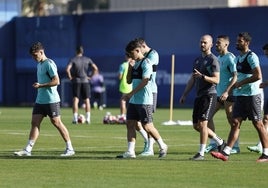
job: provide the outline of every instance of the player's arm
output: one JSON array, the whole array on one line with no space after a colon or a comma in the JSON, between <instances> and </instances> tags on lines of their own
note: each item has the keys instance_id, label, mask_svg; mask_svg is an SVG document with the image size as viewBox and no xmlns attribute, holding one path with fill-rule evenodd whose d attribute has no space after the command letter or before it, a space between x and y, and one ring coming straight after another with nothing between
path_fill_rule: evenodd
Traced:
<instances>
[{"instance_id":1,"label":"player's arm","mask_svg":"<svg viewBox=\"0 0 268 188\"><path fill-rule=\"evenodd\" d=\"M50 87L56 86L60 84L59 76L57 75L56 75L52 77L50 82L44 83L40 84L42 83L35 82L33 85L34 88Z\"/></svg>"},{"instance_id":2,"label":"player's arm","mask_svg":"<svg viewBox=\"0 0 268 188\"><path fill-rule=\"evenodd\" d=\"M237 72L233 72L232 74L232 78L228 86L225 91L225 92L229 94L229 92L230 94L234 85L237 81Z\"/></svg>"},{"instance_id":3,"label":"player's arm","mask_svg":"<svg viewBox=\"0 0 268 188\"><path fill-rule=\"evenodd\" d=\"M192 89L194 85L195 79L193 75L193 72L186 86L182 95L179 100L180 103L184 103L186 99L187 96Z\"/></svg>"},{"instance_id":4,"label":"player's arm","mask_svg":"<svg viewBox=\"0 0 268 188\"><path fill-rule=\"evenodd\" d=\"M68 76L69 80L72 80L71 70L72 66L72 65L73 64L69 63L66 68L67 78Z\"/></svg>"},{"instance_id":5,"label":"player's arm","mask_svg":"<svg viewBox=\"0 0 268 188\"><path fill-rule=\"evenodd\" d=\"M151 78L143 78L137 87L136 87L129 93L124 96L124 97L127 101L129 99L140 90L145 87L148 83L150 79Z\"/></svg>"},{"instance_id":6,"label":"player's arm","mask_svg":"<svg viewBox=\"0 0 268 188\"><path fill-rule=\"evenodd\" d=\"M126 76L127 80L127 83L130 84L132 83L132 73L133 65L129 63L127 74L127 78Z\"/></svg>"},{"instance_id":7,"label":"player's arm","mask_svg":"<svg viewBox=\"0 0 268 188\"><path fill-rule=\"evenodd\" d=\"M214 84L218 84L220 80L220 73L218 72L214 72L213 71L212 76L208 76L199 72L197 69L194 69L193 76L196 78L202 79L207 82Z\"/></svg>"},{"instance_id":8,"label":"player's arm","mask_svg":"<svg viewBox=\"0 0 268 188\"><path fill-rule=\"evenodd\" d=\"M234 88L237 88L241 87L241 86L246 84L255 82L262 79L262 75L260 67L258 67L260 66L256 67L253 69L252 70L252 75L249 77L245 79L240 81L241 82L236 82L234 86L236 87Z\"/></svg>"}]
</instances>

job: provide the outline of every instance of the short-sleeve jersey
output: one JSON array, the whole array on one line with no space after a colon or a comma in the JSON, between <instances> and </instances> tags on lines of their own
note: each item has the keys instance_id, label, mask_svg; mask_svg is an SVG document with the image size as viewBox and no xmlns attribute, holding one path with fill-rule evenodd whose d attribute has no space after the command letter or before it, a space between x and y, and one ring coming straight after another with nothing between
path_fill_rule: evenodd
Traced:
<instances>
[{"instance_id":1,"label":"short-sleeve jersey","mask_svg":"<svg viewBox=\"0 0 268 188\"><path fill-rule=\"evenodd\" d=\"M132 88L132 84L128 84L127 81L127 75L129 63L127 62L123 62L119 67L119 74L123 75L122 76L122 80L121 78L119 85L119 90L120 92L125 94L131 92Z\"/></svg>"},{"instance_id":2,"label":"short-sleeve jersey","mask_svg":"<svg viewBox=\"0 0 268 188\"><path fill-rule=\"evenodd\" d=\"M153 93L157 93L158 90L156 80L157 71L157 67L159 63L159 55L156 50L151 49L145 56L146 57L151 61L153 67L152 80L151 79L152 83L151 81L152 87L152 91Z\"/></svg>"},{"instance_id":3,"label":"short-sleeve jersey","mask_svg":"<svg viewBox=\"0 0 268 188\"><path fill-rule=\"evenodd\" d=\"M219 63L217 57L213 54L212 53L204 57L200 56L194 61L193 70L196 69L201 73L207 76L212 77L215 72L219 72L220 70ZM196 78L195 81L195 85L197 94L197 98L198 97L209 94L215 94L217 93L216 88L216 84L210 83L206 81L202 78Z\"/></svg>"},{"instance_id":4,"label":"short-sleeve jersey","mask_svg":"<svg viewBox=\"0 0 268 188\"><path fill-rule=\"evenodd\" d=\"M92 66L93 62L90 58L83 56L76 56L70 60L68 64L69 66L70 64L72 65L71 72L72 78L73 76L72 82L81 83L89 83L88 76L90 69Z\"/></svg>"},{"instance_id":5,"label":"short-sleeve jersey","mask_svg":"<svg viewBox=\"0 0 268 188\"><path fill-rule=\"evenodd\" d=\"M252 74L251 70L255 68L260 66L259 59L257 55L253 52L249 51L248 53L242 55L237 56L235 60L236 61L237 73L237 81L240 82L240 81L252 76ZM254 82L242 85L241 87L235 89L234 91L234 95L237 96L251 96L256 95L261 93L261 91L259 87L260 82L258 81L256 81Z\"/></svg>"},{"instance_id":6,"label":"short-sleeve jersey","mask_svg":"<svg viewBox=\"0 0 268 188\"><path fill-rule=\"evenodd\" d=\"M152 65L149 59L147 58L143 59L143 60L135 62L134 67L133 65L132 73L136 71L141 69L141 76L140 78L136 78L132 76L132 83L133 89L136 88L141 82L143 77L144 78L148 78L150 79L153 71L152 70ZM153 99L152 86L151 81L149 81L147 85L146 85L136 93L130 98L129 103L136 104L152 105L153 103Z\"/></svg>"},{"instance_id":7,"label":"short-sleeve jersey","mask_svg":"<svg viewBox=\"0 0 268 188\"><path fill-rule=\"evenodd\" d=\"M57 67L54 61L50 59L47 59L43 61L38 63L37 66L37 82L41 84L50 82L51 80L54 76L58 76L57 69ZM38 91L36 99L36 103L41 104L46 104L60 102L60 98L57 90L57 86L52 86L54 87L46 87L38 88Z\"/></svg>"},{"instance_id":8,"label":"short-sleeve jersey","mask_svg":"<svg viewBox=\"0 0 268 188\"><path fill-rule=\"evenodd\" d=\"M230 83L233 77L233 73L237 72L236 68L235 57L231 52L229 52L225 54L221 56L221 55L218 56L218 60L220 64L220 81L218 85L217 86L217 96L221 96L226 90Z\"/></svg>"}]
</instances>

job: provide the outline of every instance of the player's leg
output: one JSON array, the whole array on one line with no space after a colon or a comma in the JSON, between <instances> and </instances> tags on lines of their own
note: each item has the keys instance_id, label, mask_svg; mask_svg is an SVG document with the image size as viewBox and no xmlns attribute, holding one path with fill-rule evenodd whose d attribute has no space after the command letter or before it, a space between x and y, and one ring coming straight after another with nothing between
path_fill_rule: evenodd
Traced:
<instances>
[{"instance_id":1,"label":"player's leg","mask_svg":"<svg viewBox=\"0 0 268 188\"><path fill-rule=\"evenodd\" d=\"M234 98L230 98L232 97L228 98L227 99L224 103L224 106L226 115L229 125L231 125L232 121L232 114L233 110ZM235 154L240 153L239 141L239 137L238 137L231 151L231 154Z\"/></svg>"}]
</instances>

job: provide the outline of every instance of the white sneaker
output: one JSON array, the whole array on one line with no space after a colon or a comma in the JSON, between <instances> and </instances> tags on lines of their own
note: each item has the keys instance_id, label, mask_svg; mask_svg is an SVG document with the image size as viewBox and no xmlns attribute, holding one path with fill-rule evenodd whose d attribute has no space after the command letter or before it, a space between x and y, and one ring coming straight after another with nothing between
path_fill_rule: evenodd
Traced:
<instances>
[{"instance_id":1,"label":"white sneaker","mask_svg":"<svg viewBox=\"0 0 268 188\"><path fill-rule=\"evenodd\" d=\"M71 156L75 154L75 151L73 150L66 149L63 154L62 154L59 156L66 157Z\"/></svg>"},{"instance_id":2,"label":"white sneaker","mask_svg":"<svg viewBox=\"0 0 268 188\"><path fill-rule=\"evenodd\" d=\"M31 152L29 152L25 150L20 150L22 151L14 152L14 155L19 156L31 156Z\"/></svg>"},{"instance_id":3,"label":"white sneaker","mask_svg":"<svg viewBox=\"0 0 268 188\"><path fill-rule=\"evenodd\" d=\"M147 151L145 151L138 155L143 156L154 156L154 152L149 150Z\"/></svg>"},{"instance_id":4,"label":"white sneaker","mask_svg":"<svg viewBox=\"0 0 268 188\"><path fill-rule=\"evenodd\" d=\"M136 158L136 157L135 153L131 153L128 151L120 155L116 156L116 158Z\"/></svg>"},{"instance_id":5,"label":"white sneaker","mask_svg":"<svg viewBox=\"0 0 268 188\"><path fill-rule=\"evenodd\" d=\"M168 147L166 144L165 147L162 149L160 149L159 154L159 158L163 158L166 157L167 153Z\"/></svg>"}]
</instances>

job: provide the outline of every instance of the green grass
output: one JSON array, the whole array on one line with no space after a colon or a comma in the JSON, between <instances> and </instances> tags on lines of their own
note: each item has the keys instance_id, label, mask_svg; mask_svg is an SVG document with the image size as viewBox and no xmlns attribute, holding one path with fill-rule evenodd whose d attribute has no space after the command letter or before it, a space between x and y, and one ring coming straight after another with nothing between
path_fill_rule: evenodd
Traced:
<instances>
[{"instance_id":1,"label":"green grass","mask_svg":"<svg viewBox=\"0 0 268 188\"><path fill-rule=\"evenodd\" d=\"M124 125L102 125L102 119L107 111L118 115L119 109L92 110L92 124L75 126L70 123L72 119L71 108L62 108L62 119L68 128L76 151L76 156L68 158L58 157L65 148L65 144L54 127L50 123L48 118L44 119L41 129L40 137L34 147L31 157L13 157L13 152L24 147L27 141L30 126L31 108L0 108L0 187L84 187L101 188L105 187L132 188L142 187L146 188L199 187L254 187L267 187L266 176L268 172L268 164L259 164L255 161L260 155L247 151L246 146L255 144L258 140L256 132L249 121L243 123L240 138L241 153L231 156L228 162L219 161L206 154L205 161L190 161L187 160L197 152L199 145L199 134L193 130L191 126L165 126L160 124L169 120L169 109L158 109L154 116L155 125L169 147L168 156L160 161L157 157L158 147L155 143L155 156L146 158L138 157L132 160L116 159L115 156L125 151L127 147L126 138L126 129ZM223 109L215 117L216 128L219 135L226 139L229 129ZM175 109L173 113L173 120L190 120L192 109ZM136 152L139 153L143 148L143 142L141 136L137 134Z\"/></svg>"}]
</instances>

